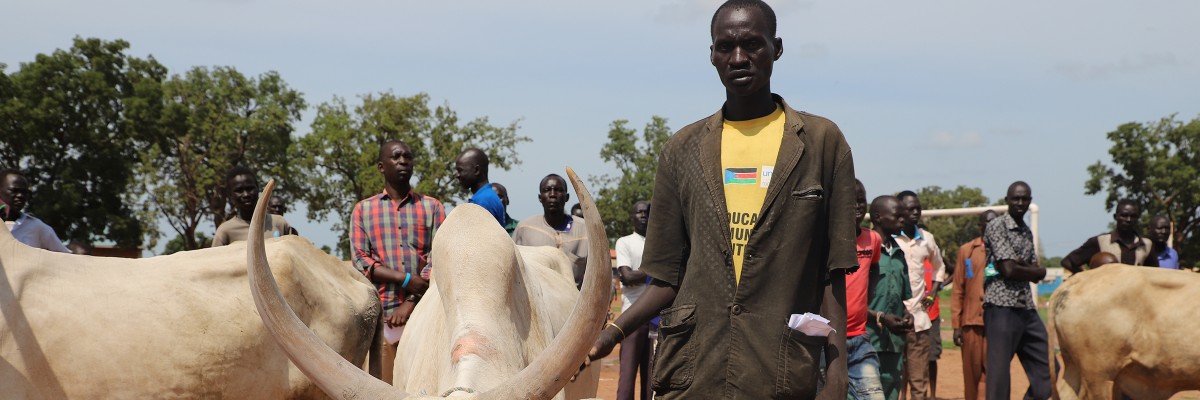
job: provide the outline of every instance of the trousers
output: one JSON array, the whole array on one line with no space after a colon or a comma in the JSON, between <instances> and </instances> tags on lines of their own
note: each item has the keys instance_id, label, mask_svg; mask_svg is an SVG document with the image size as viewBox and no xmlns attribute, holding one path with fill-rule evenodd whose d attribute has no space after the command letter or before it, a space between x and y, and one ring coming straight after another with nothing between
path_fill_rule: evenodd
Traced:
<instances>
[{"instance_id":1,"label":"trousers","mask_svg":"<svg viewBox=\"0 0 1200 400\"><path fill-rule=\"evenodd\" d=\"M986 387L987 399L1010 399L1010 375L1009 368L1013 355L1017 356L1027 375L1030 385L1024 396L1026 400L1036 399L1041 400L1048 399L1051 394L1049 370L1047 332L1035 309L1022 309L985 305L984 314L987 352L986 371Z\"/></svg>"}]
</instances>

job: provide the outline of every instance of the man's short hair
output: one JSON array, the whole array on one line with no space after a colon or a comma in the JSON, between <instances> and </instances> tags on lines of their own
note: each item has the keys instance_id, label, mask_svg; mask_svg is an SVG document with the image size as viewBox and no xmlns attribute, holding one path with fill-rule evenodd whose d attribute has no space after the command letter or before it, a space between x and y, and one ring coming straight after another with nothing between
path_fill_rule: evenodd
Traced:
<instances>
[{"instance_id":1,"label":"man's short hair","mask_svg":"<svg viewBox=\"0 0 1200 400\"><path fill-rule=\"evenodd\" d=\"M541 190L541 186L550 180L553 179L559 180L561 182L565 185L568 182L563 177L555 173L551 173L543 178L539 183L539 193Z\"/></svg>"},{"instance_id":2,"label":"man's short hair","mask_svg":"<svg viewBox=\"0 0 1200 400\"><path fill-rule=\"evenodd\" d=\"M1019 187L1024 187L1031 192L1031 187L1028 183L1024 181L1018 180L1009 185L1008 189L1007 187L1005 198L1007 198L1011 192L1015 190Z\"/></svg>"},{"instance_id":3,"label":"man's short hair","mask_svg":"<svg viewBox=\"0 0 1200 400\"><path fill-rule=\"evenodd\" d=\"M878 217L879 213L882 211L884 204L888 202L889 200L894 201L899 201L897 197L888 195L882 195L877 197L870 203L869 212L873 219Z\"/></svg>"},{"instance_id":4,"label":"man's short hair","mask_svg":"<svg viewBox=\"0 0 1200 400\"><path fill-rule=\"evenodd\" d=\"M1127 205L1132 206L1137 209L1140 213L1141 209L1140 205L1135 201L1131 199L1119 199L1114 209L1114 212L1119 211L1123 207Z\"/></svg>"},{"instance_id":5,"label":"man's short hair","mask_svg":"<svg viewBox=\"0 0 1200 400\"><path fill-rule=\"evenodd\" d=\"M918 198L919 200L919 197L917 193L911 190L905 190L900 192L894 197L896 197L898 201L899 200L910 197Z\"/></svg>"},{"instance_id":6,"label":"man's short hair","mask_svg":"<svg viewBox=\"0 0 1200 400\"><path fill-rule=\"evenodd\" d=\"M231 168L227 173L225 177L225 182L227 183L235 177L241 175L248 175L252 177L253 181L257 184L258 182L258 178L255 172L251 169L245 166L238 165Z\"/></svg>"},{"instance_id":7,"label":"man's short hair","mask_svg":"<svg viewBox=\"0 0 1200 400\"><path fill-rule=\"evenodd\" d=\"M762 0L728 0L721 5L714 13L710 25L710 36L715 26L717 16L723 11L727 9L756 8L767 18L767 25L770 37L775 39L777 31L777 18L772 8Z\"/></svg>"},{"instance_id":8,"label":"man's short hair","mask_svg":"<svg viewBox=\"0 0 1200 400\"><path fill-rule=\"evenodd\" d=\"M468 148L460 154L459 158L467 157L467 158L477 162L482 168L486 172L489 166L490 162L489 158L486 152L480 149L476 148Z\"/></svg>"},{"instance_id":9,"label":"man's short hair","mask_svg":"<svg viewBox=\"0 0 1200 400\"><path fill-rule=\"evenodd\" d=\"M394 144L398 144L403 146L407 148L411 151L411 147L404 142L398 139L389 139L384 141L380 144L378 161L382 162L382 161L391 156L388 154L384 154L385 149L387 149L390 145Z\"/></svg>"}]
</instances>

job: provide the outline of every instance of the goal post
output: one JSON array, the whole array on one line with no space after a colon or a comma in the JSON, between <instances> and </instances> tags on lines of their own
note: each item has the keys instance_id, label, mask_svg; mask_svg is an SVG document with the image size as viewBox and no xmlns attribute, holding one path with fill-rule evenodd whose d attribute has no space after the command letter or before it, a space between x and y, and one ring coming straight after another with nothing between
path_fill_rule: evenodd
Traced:
<instances>
[{"instance_id":1,"label":"goal post","mask_svg":"<svg viewBox=\"0 0 1200 400\"><path fill-rule=\"evenodd\" d=\"M977 215L991 209L999 214L1007 213L1008 205L998 205L996 206L987 206L941 209L936 209L922 210L922 218L929 217L956 216ZM1039 206L1035 203L1031 203L1028 212L1030 216L1030 228L1032 232L1036 255L1040 258L1044 256L1039 239L1040 239L1039 228ZM870 221L870 214L867 213L864 219Z\"/></svg>"},{"instance_id":2,"label":"goal post","mask_svg":"<svg viewBox=\"0 0 1200 400\"><path fill-rule=\"evenodd\" d=\"M994 211L998 214L1002 214L1006 213L1008 209L1008 205L999 205L995 206L988 206L942 209L922 210L922 218L929 217L952 216L977 215L985 211L990 210ZM1030 203L1028 213L1031 219L1029 224L1033 235L1033 239L1035 246L1035 252L1040 259L1045 256L1040 242L1039 225L1039 206L1035 203Z\"/></svg>"}]
</instances>

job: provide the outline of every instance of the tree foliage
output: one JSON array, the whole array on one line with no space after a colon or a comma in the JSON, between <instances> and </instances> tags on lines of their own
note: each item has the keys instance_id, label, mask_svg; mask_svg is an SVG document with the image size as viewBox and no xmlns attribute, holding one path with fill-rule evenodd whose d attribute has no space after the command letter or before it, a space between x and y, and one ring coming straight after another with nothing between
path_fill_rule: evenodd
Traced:
<instances>
[{"instance_id":1,"label":"tree foliage","mask_svg":"<svg viewBox=\"0 0 1200 400\"><path fill-rule=\"evenodd\" d=\"M980 236L978 225L978 215L965 215L959 216L922 217L921 222L926 226L928 231L934 234L939 246L942 250L944 259L949 268L953 268L953 264L956 260L958 248L969 241ZM927 186L917 191L923 210L929 210L989 206L989 201L980 188L969 187L961 185L952 190L944 190L938 186Z\"/></svg>"},{"instance_id":2,"label":"tree foliage","mask_svg":"<svg viewBox=\"0 0 1200 400\"><path fill-rule=\"evenodd\" d=\"M163 84L165 103L159 126L163 133L140 155L138 194L133 200L145 202L140 218L151 227L160 216L174 229L184 250L197 249L203 244L196 240L201 225L215 228L235 213L228 201L225 175L233 166L242 165L257 171L261 185L270 177L281 178L281 194L286 196L294 186L289 180L287 150L292 141L293 123L299 120L305 102L298 91L291 89L276 72L269 72L254 78L247 77L232 67L195 67L181 75L176 75ZM147 232L149 246L154 246L160 234L152 229Z\"/></svg>"},{"instance_id":3,"label":"tree foliage","mask_svg":"<svg viewBox=\"0 0 1200 400\"><path fill-rule=\"evenodd\" d=\"M601 148L600 155L607 162L615 164L619 174L593 177L598 186L597 206L604 221L607 235L612 240L633 233L633 224L629 214L633 205L640 200L651 200L659 154L672 133L665 118L654 116L644 127L639 138L637 130L628 126L628 120L616 120L611 123L608 135L609 141Z\"/></svg>"},{"instance_id":4,"label":"tree foliage","mask_svg":"<svg viewBox=\"0 0 1200 400\"><path fill-rule=\"evenodd\" d=\"M1109 151L1110 163L1099 161L1088 167L1090 178L1085 184L1085 194L1092 195L1104 192L1106 209L1112 211L1118 200L1125 198L1132 199L1143 206L1143 226L1147 226L1150 217L1157 214L1168 215L1174 227L1174 247L1180 251L1181 266L1200 267L1200 204L1200 117L1184 122L1172 115L1155 122L1138 123L1134 122L1122 124L1106 136L1113 144Z\"/></svg>"},{"instance_id":5,"label":"tree foliage","mask_svg":"<svg viewBox=\"0 0 1200 400\"><path fill-rule=\"evenodd\" d=\"M187 247L187 240L181 235L180 235L173 238L166 243L162 255L168 255L183 251L189 250ZM210 247L213 239L209 237L202 232L197 232L194 241L200 248Z\"/></svg>"},{"instance_id":6,"label":"tree foliage","mask_svg":"<svg viewBox=\"0 0 1200 400\"><path fill-rule=\"evenodd\" d=\"M109 240L124 248L139 247L144 226L135 216L135 207L123 201L134 179L134 166L139 154L159 133L157 122L162 103L162 82L168 71L152 57L142 59L124 54L130 45L123 40L109 41L76 37L70 49L37 55L34 61L22 64L17 72L6 76L0 67L0 123L0 168L19 168L27 176L35 193L27 209L54 228L58 236L65 240Z\"/></svg>"},{"instance_id":7,"label":"tree foliage","mask_svg":"<svg viewBox=\"0 0 1200 400\"><path fill-rule=\"evenodd\" d=\"M423 92L406 98L388 92L360 96L361 103L350 110L344 99L335 97L332 101L319 105L310 134L298 139L289 151L296 173L299 198L308 204L308 218L323 221L335 214L334 230L340 232L338 250L343 257L349 257L349 218L355 202L383 191L383 180L377 168L379 144L390 139L398 139L407 143L414 153L414 189L420 193L432 196L452 206L466 197L454 180L453 164L459 153L469 147L478 147L488 153L492 170L508 170L520 163L516 150L517 145L530 139L516 134L519 120L503 126L491 125L487 117L479 117L461 124L457 113L447 105L430 108L428 95Z\"/></svg>"}]
</instances>

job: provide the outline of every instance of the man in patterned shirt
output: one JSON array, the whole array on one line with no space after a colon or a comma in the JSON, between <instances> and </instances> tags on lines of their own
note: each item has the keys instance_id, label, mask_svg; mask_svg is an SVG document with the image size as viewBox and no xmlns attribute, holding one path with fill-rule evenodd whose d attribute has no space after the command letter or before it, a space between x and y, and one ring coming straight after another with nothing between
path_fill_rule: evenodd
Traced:
<instances>
[{"instance_id":1,"label":"man in patterned shirt","mask_svg":"<svg viewBox=\"0 0 1200 400\"><path fill-rule=\"evenodd\" d=\"M1023 220L1032 199L1030 186L1021 180L1009 185L1005 199L1008 209L1006 214L990 221L986 226L984 240L988 263L996 268L985 270L984 319L987 352L986 371L986 390L988 399L1010 399L1010 380L1009 367L1013 355L1017 355L1027 374L1030 384L1025 399L1047 399L1051 395L1048 354L1047 331L1036 310L1036 305L1029 282L1038 282L1046 276L1046 269L1038 264L1031 230Z\"/></svg>"},{"instance_id":2,"label":"man in patterned shirt","mask_svg":"<svg viewBox=\"0 0 1200 400\"><path fill-rule=\"evenodd\" d=\"M399 140L388 140L381 145L378 169L384 177L385 188L382 193L360 201L353 209L351 221L351 243L354 265L377 287L383 308L383 316L388 327L396 327L405 325L416 304L429 286L429 255L434 234L445 218L444 205L436 199L413 191L410 182L413 170L413 154L409 146ZM383 381L391 383L397 342L385 345L383 351Z\"/></svg>"}]
</instances>

